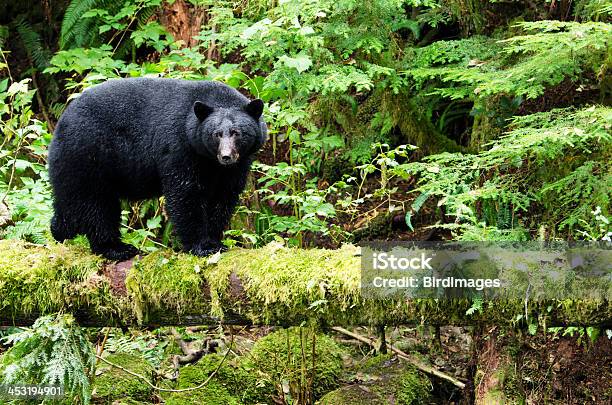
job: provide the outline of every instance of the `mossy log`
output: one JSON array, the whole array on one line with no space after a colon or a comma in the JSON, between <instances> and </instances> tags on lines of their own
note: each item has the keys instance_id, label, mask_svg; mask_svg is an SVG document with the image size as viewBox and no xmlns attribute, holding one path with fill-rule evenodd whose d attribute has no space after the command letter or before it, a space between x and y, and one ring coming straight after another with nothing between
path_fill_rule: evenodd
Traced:
<instances>
[{"instance_id":1,"label":"mossy log","mask_svg":"<svg viewBox=\"0 0 612 405\"><path fill-rule=\"evenodd\" d=\"M487 324L514 325L518 315L527 315L531 319L545 320L547 325L610 325L612 306L609 301L559 301L549 302L499 301L466 314L472 303L467 299L442 300L430 299L371 299L362 295L360 289L360 260L358 247L347 245L337 250L313 249L293 249L271 245L258 249L233 249L217 257L201 258L168 250L160 251L127 262L110 263L81 247L54 244L44 246L6 240L0 242L0 326L29 325L40 315L57 312L72 312L82 326L125 326L132 325L155 327L164 325L245 324L297 325L307 321L329 326L401 324L462 325Z\"/></svg>"}]
</instances>

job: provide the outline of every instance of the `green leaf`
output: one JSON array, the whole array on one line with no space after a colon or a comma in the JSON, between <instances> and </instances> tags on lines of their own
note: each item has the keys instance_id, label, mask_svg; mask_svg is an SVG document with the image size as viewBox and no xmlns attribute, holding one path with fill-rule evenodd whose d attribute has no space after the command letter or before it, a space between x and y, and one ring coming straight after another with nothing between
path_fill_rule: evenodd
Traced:
<instances>
[{"instance_id":1,"label":"green leaf","mask_svg":"<svg viewBox=\"0 0 612 405\"><path fill-rule=\"evenodd\" d=\"M308 55L300 54L295 57L291 57L284 55L278 60L283 63L290 68L295 68L299 74L309 69L312 65L312 61Z\"/></svg>"},{"instance_id":2,"label":"green leaf","mask_svg":"<svg viewBox=\"0 0 612 405\"><path fill-rule=\"evenodd\" d=\"M599 336L601 331L600 330L598 327L587 327L586 330L588 336L593 343L596 341Z\"/></svg>"},{"instance_id":3,"label":"green leaf","mask_svg":"<svg viewBox=\"0 0 612 405\"><path fill-rule=\"evenodd\" d=\"M8 89L8 93L9 95L13 95L19 93L26 93L28 90L28 83L32 80L28 78L29 79L24 79L18 82L13 82Z\"/></svg>"},{"instance_id":4,"label":"green leaf","mask_svg":"<svg viewBox=\"0 0 612 405\"><path fill-rule=\"evenodd\" d=\"M99 33L101 34L108 31L112 28L110 25L106 24L99 26Z\"/></svg>"},{"instance_id":5,"label":"green leaf","mask_svg":"<svg viewBox=\"0 0 612 405\"><path fill-rule=\"evenodd\" d=\"M537 333L538 325L535 323L533 323L528 326L528 331L531 335L535 335Z\"/></svg>"},{"instance_id":6,"label":"green leaf","mask_svg":"<svg viewBox=\"0 0 612 405\"><path fill-rule=\"evenodd\" d=\"M160 227L161 223L161 219L162 219L161 215L157 215L159 216L156 216L147 220L147 224L146 224L148 229L156 229Z\"/></svg>"},{"instance_id":7,"label":"green leaf","mask_svg":"<svg viewBox=\"0 0 612 405\"><path fill-rule=\"evenodd\" d=\"M430 194L430 191L425 191L416 198L411 206L415 213L416 213L420 210L423 205L427 200Z\"/></svg>"},{"instance_id":8,"label":"green leaf","mask_svg":"<svg viewBox=\"0 0 612 405\"><path fill-rule=\"evenodd\" d=\"M413 233L414 231L414 229L412 224L411 223L411 218L412 214L410 210L406 213L405 218L405 220L406 224Z\"/></svg>"},{"instance_id":9,"label":"green leaf","mask_svg":"<svg viewBox=\"0 0 612 405\"><path fill-rule=\"evenodd\" d=\"M7 88L8 84L8 78L4 79L5 80L0 81L0 93L4 92ZM0 68L1 70L1 65Z\"/></svg>"}]
</instances>

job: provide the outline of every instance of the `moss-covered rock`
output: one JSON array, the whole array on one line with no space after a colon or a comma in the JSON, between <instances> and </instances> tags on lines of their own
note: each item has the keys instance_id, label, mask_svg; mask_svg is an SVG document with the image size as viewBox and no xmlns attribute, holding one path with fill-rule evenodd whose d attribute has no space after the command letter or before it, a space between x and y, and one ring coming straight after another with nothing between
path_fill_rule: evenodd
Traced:
<instances>
[{"instance_id":1,"label":"moss-covered rock","mask_svg":"<svg viewBox=\"0 0 612 405\"><path fill-rule=\"evenodd\" d=\"M185 366L180 369L177 384L172 388L181 389L196 387L204 382L217 368L221 364L214 377L201 389L175 393L161 393L167 404L253 404L267 402L273 391L271 385L261 384L257 381L256 374L243 365L243 359L239 357L229 357L223 361L223 355L215 354L208 354L195 364Z\"/></svg>"},{"instance_id":2,"label":"moss-covered rock","mask_svg":"<svg viewBox=\"0 0 612 405\"><path fill-rule=\"evenodd\" d=\"M275 386L280 395L283 391L283 384L288 381L293 398L297 392L309 391L315 399L320 397L325 393L338 386L338 379L342 371L342 358L343 350L333 339L323 334L317 334L310 328L294 327L274 332L258 340L251 351L249 358L252 363L264 377L268 381ZM313 341L314 343L314 360L313 357ZM312 387L309 386L312 379Z\"/></svg>"},{"instance_id":3,"label":"moss-covered rock","mask_svg":"<svg viewBox=\"0 0 612 405\"><path fill-rule=\"evenodd\" d=\"M360 382L342 387L326 394L317 404L322 405L350 405L354 404L387 405L395 404L402 405L408 405L427 404L430 397L431 384L428 378L412 366L389 355L381 355L368 360L356 370L360 378Z\"/></svg>"},{"instance_id":4,"label":"moss-covered rock","mask_svg":"<svg viewBox=\"0 0 612 405\"><path fill-rule=\"evenodd\" d=\"M162 395L166 405L200 405L204 404L209 405L239 405L240 401L229 393L227 389L217 381L211 380L202 388L195 390L173 393ZM196 384L192 386L198 386Z\"/></svg>"},{"instance_id":5,"label":"moss-covered rock","mask_svg":"<svg viewBox=\"0 0 612 405\"><path fill-rule=\"evenodd\" d=\"M97 369L96 376L94 379L92 396L95 402L101 403L112 402L115 400L128 401L144 401L149 400L153 392L152 388L139 378L131 375L122 370L104 363L100 363ZM141 375L150 379L153 368L141 357L135 355L122 353L109 354L105 359L130 371Z\"/></svg>"}]
</instances>

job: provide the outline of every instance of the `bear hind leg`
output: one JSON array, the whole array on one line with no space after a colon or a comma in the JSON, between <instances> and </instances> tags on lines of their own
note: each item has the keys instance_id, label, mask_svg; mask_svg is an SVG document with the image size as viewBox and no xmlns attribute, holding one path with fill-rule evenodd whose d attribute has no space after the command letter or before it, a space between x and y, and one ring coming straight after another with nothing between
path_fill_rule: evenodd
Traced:
<instances>
[{"instance_id":1,"label":"bear hind leg","mask_svg":"<svg viewBox=\"0 0 612 405\"><path fill-rule=\"evenodd\" d=\"M120 223L120 206L119 199L107 199L91 200L83 203L80 211L84 213L81 226L90 243L91 251L113 261L123 261L135 256L139 253L138 249L131 245L121 242L119 229Z\"/></svg>"}]
</instances>

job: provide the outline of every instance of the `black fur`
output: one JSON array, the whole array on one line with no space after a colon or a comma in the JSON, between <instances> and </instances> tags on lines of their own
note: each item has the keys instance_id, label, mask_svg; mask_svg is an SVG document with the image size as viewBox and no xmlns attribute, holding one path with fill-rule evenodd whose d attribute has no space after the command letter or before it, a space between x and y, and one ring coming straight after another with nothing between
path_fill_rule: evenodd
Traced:
<instances>
[{"instance_id":1,"label":"black fur","mask_svg":"<svg viewBox=\"0 0 612 405\"><path fill-rule=\"evenodd\" d=\"M120 199L139 200L165 195L167 211L185 250L197 255L204 256L221 249L222 232L227 225L244 187L253 155L263 144L267 135L266 125L260 116L263 108L261 100L250 101L234 89L218 82L201 82L167 79L139 78L112 80L84 91L80 97L71 102L59 120L49 152L49 172L54 194L54 215L51 225L52 235L60 242L82 233L88 237L92 251L113 260L124 260L137 254L136 248L120 242Z\"/></svg>"}]
</instances>

